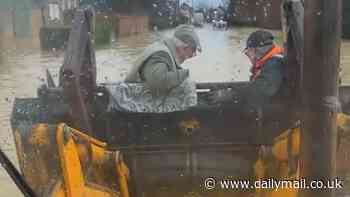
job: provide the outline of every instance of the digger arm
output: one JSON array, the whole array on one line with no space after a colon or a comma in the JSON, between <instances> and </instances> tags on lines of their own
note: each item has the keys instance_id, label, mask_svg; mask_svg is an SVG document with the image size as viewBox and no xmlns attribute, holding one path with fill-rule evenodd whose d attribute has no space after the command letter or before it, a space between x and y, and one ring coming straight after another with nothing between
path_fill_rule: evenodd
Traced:
<instances>
[{"instance_id":1,"label":"digger arm","mask_svg":"<svg viewBox=\"0 0 350 197\"><path fill-rule=\"evenodd\" d=\"M89 108L89 103L93 97L94 90L96 89L96 68L95 51L93 47L92 38L94 30L93 29L93 22L94 12L92 8L88 7L89 8L82 8L77 10L73 22L66 51L63 65L60 69L60 86L63 90L63 94L67 99L72 109L70 115L73 120L74 127L87 133L92 134L91 115L91 111Z\"/></svg>"},{"instance_id":2,"label":"digger arm","mask_svg":"<svg viewBox=\"0 0 350 197\"><path fill-rule=\"evenodd\" d=\"M106 189L102 189L96 186L92 186L86 183L84 179L84 175L80 157L89 157L93 167L95 163L100 164L104 162L114 162L115 167L114 169L115 177L118 177L119 189L122 197L129 197L128 185L129 171L122 159L119 151L115 152L107 151L104 143L90 137L78 131L68 127L64 124L60 124L57 129L56 137L57 141L60 162L62 170L64 184L50 196L57 197L62 196L63 192L65 197L82 197L89 196L100 197L115 196L116 194ZM78 146L77 141L87 142L90 149L90 154L86 156L86 150L84 150L84 146Z\"/></svg>"}]
</instances>

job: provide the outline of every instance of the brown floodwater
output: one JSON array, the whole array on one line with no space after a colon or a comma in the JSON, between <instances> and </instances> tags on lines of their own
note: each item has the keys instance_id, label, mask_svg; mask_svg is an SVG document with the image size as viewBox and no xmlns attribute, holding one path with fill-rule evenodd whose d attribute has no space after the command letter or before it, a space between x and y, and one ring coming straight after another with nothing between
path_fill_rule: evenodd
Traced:
<instances>
[{"instance_id":1,"label":"brown floodwater","mask_svg":"<svg viewBox=\"0 0 350 197\"><path fill-rule=\"evenodd\" d=\"M34 41L24 42L28 44L17 44L22 42L16 40L13 42L0 42L0 146L15 164L18 165L12 133L10 126L10 118L13 102L15 97L35 97L37 88L45 82L45 70L49 69L53 75L56 83L58 79L58 70L62 63L63 59L63 51L47 52L41 52L38 48ZM203 52L199 54L191 60L185 62L183 66L190 69L192 79L199 82L240 81L248 80L249 72L249 61L241 52L244 47L246 39L249 33L255 30L254 28L233 28L226 31L213 30L208 26L197 30L202 43ZM168 30L155 33L150 33L120 38L114 41L109 45L100 47L96 50L97 72L97 82L109 82L122 80L136 58L148 44L152 43L156 39L161 36L168 36L172 34L172 30ZM19 191L2 168L0 168L0 196L22 196ZM342 75L343 83L350 84L350 41L343 40L342 49ZM281 32L275 30L274 34L278 37L278 43L281 39Z\"/></svg>"}]
</instances>

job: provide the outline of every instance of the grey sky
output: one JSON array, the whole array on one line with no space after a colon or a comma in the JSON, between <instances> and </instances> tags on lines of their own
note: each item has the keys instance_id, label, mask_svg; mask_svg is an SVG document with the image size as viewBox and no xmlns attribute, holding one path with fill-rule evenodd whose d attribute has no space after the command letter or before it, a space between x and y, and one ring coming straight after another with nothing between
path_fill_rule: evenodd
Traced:
<instances>
[{"instance_id":1,"label":"grey sky","mask_svg":"<svg viewBox=\"0 0 350 197\"><path fill-rule=\"evenodd\" d=\"M180 4L184 2L189 3L187 4L192 5L192 1L193 1L195 7L198 7L199 5L203 5L207 7L218 7L218 6L223 4L226 0L184 0L180 0Z\"/></svg>"}]
</instances>

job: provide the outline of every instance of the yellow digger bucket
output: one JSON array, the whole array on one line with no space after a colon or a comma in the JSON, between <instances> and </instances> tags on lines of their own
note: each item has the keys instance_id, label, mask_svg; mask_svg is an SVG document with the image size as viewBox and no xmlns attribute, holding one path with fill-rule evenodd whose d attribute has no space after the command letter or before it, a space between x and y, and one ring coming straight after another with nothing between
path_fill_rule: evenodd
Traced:
<instances>
[{"instance_id":1,"label":"yellow digger bucket","mask_svg":"<svg viewBox=\"0 0 350 197\"><path fill-rule=\"evenodd\" d=\"M97 197L118 196L129 197L128 185L129 171L123 160L119 151L110 151L106 150L106 144L69 127L63 123L56 126L44 124L38 124L31 127L23 125L18 128L14 133L18 156L21 170L27 182L38 196L67 197L92 196Z\"/></svg>"},{"instance_id":2,"label":"yellow digger bucket","mask_svg":"<svg viewBox=\"0 0 350 197\"><path fill-rule=\"evenodd\" d=\"M123 160L122 154L118 150L112 151L107 149L107 144L89 136L62 123L57 125L39 124L32 125L28 123L22 122L14 131L15 140L20 167L25 179L38 196L57 196L68 197L91 196L115 196L130 197L129 184L130 175L129 170ZM255 173L255 180L264 180L271 178L278 180L299 180L299 162L298 157L300 153L300 128L296 127L287 130L275 138L273 143L270 147L264 146L260 148L259 155L254 167ZM298 194L298 188L255 188L255 197L275 197L279 196L296 197ZM338 114L337 121L338 128L341 134L348 133L350 126L350 116L343 114ZM229 194L224 192L222 196L226 196Z\"/></svg>"},{"instance_id":3,"label":"yellow digger bucket","mask_svg":"<svg viewBox=\"0 0 350 197\"><path fill-rule=\"evenodd\" d=\"M260 150L259 158L254 166L256 178L258 180L282 180L293 181L293 180L301 182L299 171L300 163L298 159L300 152L300 140L301 136L300 131L300 127L296 127L287 130L280 135L275 138L272 146L268 147L262 147ZM298 197L298 188L289 187L287 188L270 188L256 189L256 197ZM350 129L350 116L342 113L338 113L336 121L338 129L338 136L345 136L349 135ZM338 145L340 142L338 140Z\"/></svg>"}]
</instances>

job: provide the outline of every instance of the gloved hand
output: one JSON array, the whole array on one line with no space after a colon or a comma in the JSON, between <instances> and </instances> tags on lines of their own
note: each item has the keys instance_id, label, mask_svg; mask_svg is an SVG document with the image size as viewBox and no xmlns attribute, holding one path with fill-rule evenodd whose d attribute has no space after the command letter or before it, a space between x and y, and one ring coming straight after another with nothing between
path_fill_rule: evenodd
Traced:
<instances>
[{"instance_id":1,"label":"gloved hand","mask_svg":"<svg viewBox=\"0 0 350 197\"><path fill-rule=\"evenodd\" d=\"M221 103L230 102L234 103L235 99L236 96L237 98L237 92L234 91L230 89L222 89L224 90L219 90L212 92L210 92L207 98L208 102L213 105Z\"/></svg>"}]
</instances>

